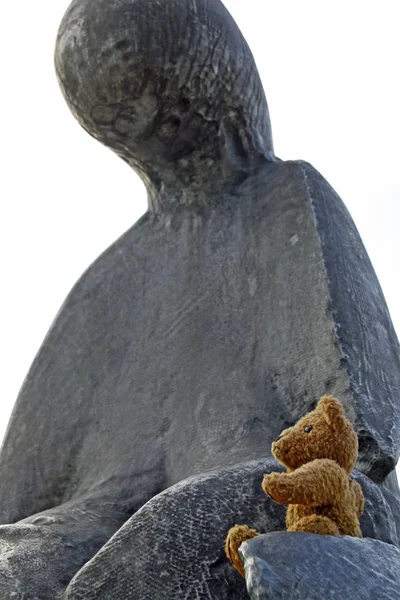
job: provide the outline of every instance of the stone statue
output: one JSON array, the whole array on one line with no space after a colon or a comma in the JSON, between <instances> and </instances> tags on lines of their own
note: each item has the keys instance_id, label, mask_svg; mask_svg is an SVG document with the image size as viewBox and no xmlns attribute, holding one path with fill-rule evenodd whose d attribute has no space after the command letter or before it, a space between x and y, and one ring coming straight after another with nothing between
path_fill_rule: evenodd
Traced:
<instances>
[{"instance_id":1,"label":"stone statue","mask_svg":"<svg viewBox=\"0 0 400 600\"><path fill-rule=\"evenodd\" d=\"M309 164L299 161L282 162L274 156L268 108L253 57L241 33L220 0L73 0L59 28L55 59L58 81L74 116L90 134L114 150L138 173L148 187L149 211L93 263L70 292L30 369L13 412L1 454L0 598L98 600L197 598L240 599L248 597L245 584L224 558L224 534L236 522L246 522L264 533L284 529L284 510L261 492L262 474L277 468L269 452L276 435L312 408L323 393L334 393L343 403L360 439L357 478L368 501L361 523L363 534L386 544L399 545L400 497L394 471L400 448L399 347L379 284L350 215L332 188Z\"/></svg>"}]
</instances>

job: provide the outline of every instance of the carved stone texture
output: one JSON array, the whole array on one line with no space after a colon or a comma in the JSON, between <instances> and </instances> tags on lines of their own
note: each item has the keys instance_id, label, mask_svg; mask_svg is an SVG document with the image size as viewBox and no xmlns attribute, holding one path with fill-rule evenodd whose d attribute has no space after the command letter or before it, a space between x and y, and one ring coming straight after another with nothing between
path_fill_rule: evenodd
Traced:
<instances>
[{"instance_id":1,"label":"carved stone texture","mask_svg":"<svg viewBox=\"0 0 400 600\"><path fill-rule=\"evenodd\" d=\"M222 465L265 455L276 436L314 406L321 393L330 392L340 397L360 433L368 431L380 453L377 461L370 444L361 448L359 468L376 479L383 479L382 462L388 472L398 450L396 438L400 409L398 398L386 384L386 395L360 396L348 361L344 358L333 309L321 239L314 220L321 204L330 203L330 236L345 207L317 172L301 162L272 163L240 187L238 195L214 208L189 207L160 214L149 212L92 265L72 290L49 333L22 388L5 441L1 461L3 522L11 522L82 496L103 503L103 498L112 498L124 514L137 510L148 498L185 477ZM365 346L363 357L371 367L365 377L371 390L382 371L382 354L386 359L386 379L397 371L395 334L386 348L376 337ZM375 291L378 285L368 262L363 272L359 264L355 277L345 269L343 273L342 290L368 278ZM383 332L385 341L392 333L388 314L380 307L369 333ZM362 248L354 230L336 229L337 246L347 235ZM361 347L365 331L349 325L347 332ZM324 187L324 194L311 197L309 182L312 178ZM374 295L364 297L363 311L379 306ZM353 251L346 241L346 253ZM345 291L335 305L343 301Z\"/></svg>"},{"instance_id":2,"label":"carved stone texture","mask_svg":"<svg viewBox=\"0 0 400 600\"><path fill-rule=\"evenodd\" d=\"M400 550L395 546L374 540L349 537L320 536L311 534L278 532L265 535L243 543L239 551L244 559L248 592L252 600L326 600L353 598L365 600L397 600L400 596Z\"/></svg>"},{"instance_id":3,"label":"carved stone texture","mask_svg":"<svg viewBox=\"0 0 400 600\"><path fill-rule=\"evenodd\" d=\"M122 522L115 515L103 518L99 524L99 516L89 503L85 506L81 501L78 507L73 501L63 506L59 510L55 509L29 517L15 524L0 526L0 600L55 600L60 598L73 575L85 564L110 537Z\"/></svg>"},{"instance_id":4,"label":"carved stone texture","mask_svg":"<svg viewBox=\"0 0 400 600\"><path fill-rule=\"evenodd\" d=\"M73 113L89 133L113 149L141 175L148 189L150 210L177 215L178 207L234 206L237 202L251 202L256 217L255 186L267 178L268 162L275 161L267 103L251 53L237 26L219 0L170 0L164 3L157 0L74 0L61 23L57 43L55 62L61 88ZM332 188L312 169L303 164L298 181L308 205L308 218L312 218L312 239L321 262L326 310L330 320L343 372L347 380L345 394L360 437L362 469L380 482L393 470L400 448L400 404L397 393L400 370L399 347L378 282L351 218ZM302 307L293 296L290 314L281 309L281 317L288 316L286 328L301 317ZM292 242L294 254L301 247L296 243L307 234L292 222L292 231L281 231ZM276 255L268 258L282 274L288 265ZM269 293L274 302L285 305L282 298ZM302 415L306 403L300 402L300 410L289 412ZM241 311L246 310L246 301L240 297ZM295 345L303 344L295 330ZM243 284L236 289L238 297L243 293ZM187 213L180 212L177 218L183 221ZM307 254L302 268L312 260ZM205 286L196 291L201 298ZM321 354L320 343L314 354ZM258 240L249 238L250 245ZM162 294L154 299L160 302Z\"/></svg>"},{"instance_id":5,"label":"carved stone texture","mask_svg":"<svg viewBox=\"0 0 400 600\"><path fill-rule=\"evenodd\" d=\"M148 189L150 206L154 211L191 203L208 205L235 189L237 183L267 160L274 158L269 115L264 93L251 52L233 19L219 0L74 0L61 23L57 43L55 62L60 86L74 115L89 133L114 150L141 175Z\"/></svg>"},{"instance_id":6,"label":"carved stone texture","mask_svg":"<svg viewBox=\"0 0 400 600\"><path fill-rule=\"evenodd\" d=\"M400 375L399 348L380 287L350 216L334 191L312 167L302 162L282 162L274 158L267 105L252 55L234 22L218 0L75 0L64 17L57 40L56 63L58 78L71 109L85 129L113 149L139 173L149 189L149 212L90 266L67 297L26 378L12 416L0 458L0 522L9 524L24 520L31 527L39 526L40 547L17 525L0 529L7 548L12 547L14 573L10 590L54 600L75 573L148 500L187 477L266 456L274 437L314 407L322 393L332 393L341 399L360 436L360 471L398 495L393 469L399 453L400 402L396 384ZM210 517L210 523L225 508L221 504ZM148 546L155 557L157 539Z\"/></svg>"},{"instance_id":7,"label":"carved stone texture","mask_svg":"<svg viewBox=\"0 0 400 600\"><path fill-rule=\"evenodd\" d=\"M317 233L326 272L326 279L334 328L341 355L341 364L347 375L356 413L356 428L359 438L359 458L358 467L375 481L380 482L394 469L399 456L400 434L400 405L399 396L400 350L381 289L368 256L349 212L329 184L313 169L306 168L305 177L314 213Z\"/></svg>"},{"instance_id":8,"label":"carved stone texture","mask_svg":"<svg viewBox=\"0 0 400 600\"><path fill-rule=\"evenodd\" d=\"M248 599L243 580L225 558L224 547L221 543L230 527L237 523L245 523L261 532L279 531L285 528L285 507L274 502L262 492L260 482L265 473L283 470L274 459L239 464L190 478L171 487L148 502L124 525L102 549L76 576L67 588L64 600L107 600L111 598L150 600L157 598L179 598L225 600ZM362 486L366 499L365 511L361 519L363 536L383 540L389 544L400 544L400 500L365 476L355 472L355 476ZM292 542L288 539L288 552Z\"/></svg>"}]
</instances>

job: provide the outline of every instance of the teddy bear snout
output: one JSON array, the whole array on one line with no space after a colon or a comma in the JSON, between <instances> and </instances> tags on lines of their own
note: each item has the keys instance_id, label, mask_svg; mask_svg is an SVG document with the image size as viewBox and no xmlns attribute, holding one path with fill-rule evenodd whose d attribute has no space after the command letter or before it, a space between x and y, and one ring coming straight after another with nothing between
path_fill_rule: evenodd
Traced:
<instances>
[{"instance_id":1,"label":"teddy bear snout","mask_svg":"<svg viewBox=\"0 0 400 600\"><path fill-rule=\"evenodd\" d=\"M289 451L289 447L287 447L287 445L280 444L278 443L280 439L284 436L280 436L272 445L273 452L277 452L277 453L286 455Z\"/></svg>"}]
</instances>

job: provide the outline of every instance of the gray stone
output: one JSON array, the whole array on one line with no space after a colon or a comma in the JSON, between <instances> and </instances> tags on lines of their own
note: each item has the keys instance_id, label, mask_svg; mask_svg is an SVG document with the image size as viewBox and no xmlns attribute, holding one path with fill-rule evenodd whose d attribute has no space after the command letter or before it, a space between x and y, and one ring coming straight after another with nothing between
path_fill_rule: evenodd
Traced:
<instances>
[{"instance_id":1,"label":"gray stone","mask_svg":"<svg viewBox=\"0 0 400 600\"><path fill-rule=\"evenodd\" d=\"M16 404L0 456L0 522L8 525L0 533L13 564L4 567L13 592L55 600L76 573L134 513L133 524L148 513L137 511L158 494L186 478L268 456L272 439L314 406L324 392L340 397L360 437L359 469L382 488L372 503L368 528L384 540L395 540L398 488L393 472L400 445L399 347L377 279L353 223L340 199L316 170L302 161L282 162L274 157L267 106L252 55L234 22L218 0L75 0L62 21L57 43L56 66L60 84L73 113L88 132L113 149L141 175L149 190L149 211L86 270L65 301L31 367ZM146 539L148 555L156 561L158 540ZM376 507L386 510L388 502L394 515L386 525ZM221 506L210 501L210 522L217 521ZM276 523L266 514L266 530ZM189 510L186 529L193 534ZM225 533L216 542L220 551Z\"/></svg>"},{"instance_id":2,"label":"gray stone","mask_svg":"<svg viewBox=\"0 0 400 600\"><path fill-rule=\"evenodd\" d=\"M365 505L363 514L360 519L360 525L363 536L380 540L400 547L400 497L398 493L394 493L387 489L386 485L380 485L376 484L369 478L354 470L353 476L361 485L365 499Z\"/></svg>"},{"instance_id":3,"label":"gray stone","mask_svg":"<svg viewBox=\"0 0 400 600\"><path fill-rule=\"evenodd\" d=\"M151 499L106 543L118 525L118 520L107 522L90 503L74 502L26 519L17 524L0 526L1 575L0 598L11 598L23 591L44 599L61 598L65 587L76 572L94 555L93 559L77 574L68 587L64 597L70 600L146 599L175 597L177 589L182 597L228 599L247 598L244 582L225 558L223 544L226 533L236 522L249 524L261 532L277 531L285 529L285 507L274 502L261 491L261 481L265 473L283 469L273 458L238 464L186 479ZM361 519L362 535L399 545L400 517L400 500L383 486L376 485L367 477L355 471L353 475L361 484L366 500L365 511Z\"/></svg>"},{"instance_id":4,"label":"gray stone","mask_svg":"<svg viewBox=\"0 0 400 600\"><path fill-rule=\"evenodd\" d=\"M398 458L400 439L399 387L400 355L398 340L394 331L381 289L368 256L349 212L329 184L314 169L306 168L305 178L314 212L316 227L326 272L326 278L335 333L340 350L342 367L347 374L356 414L356 428L359 438L359 455L358 468L376 481L382 481L394 468Z\"/></svg>"},{"instance_id":5,"label":"gray stone","mask_svg":"<svg viewBox=\"0 0 400 600\"><path fill-rule=\"evenodd\" d=\"M219 0L170 0L161 4L158 0L74 0L65 15L58 34L55 61L60 86L73 113L91 134L114 150L141 175L147 187L150 210L174 221L176 230L183 226L189 206L197 216L196 229L203 230L199 209L206 220L211 206L224 213L227 222L220 222L220 245L236 233L228 227L229 218L243 218L234 210L237 203L253 204L244 208L261 222L258 227L245 223L253 235L236 243L235 250L242 254L247 240L256 255L257 234L263 224L262 208L283 200L269 199L271 164L275 161L267 103L252 55L236 24ZM329 343L343 377L340 384L333 373L325 378L321 368L320 388L340 389L341 396L355 422L360 440L360 469L380 483L393 470L400 451L400 403L397 392L400 370L399 346L376 276L348 211L327 182L309 166L299 164L298 173L293 172L297 206L290 219L283 221L289 229L277 228L284 237L280 244L268 225L264 231L275 244L275 255L268 253L269 280L275 267L279 283L283 283L288 265L278 254L284 241L292 244L292 253L297 253L307 236L322 264L313 266L311 255L301 254L304 262L320 273L323 280L306 291L316 296L319 284L324 287L319 309L324 305L331 330ZM242 276L247 270L247 281L235 282L241 312L255 308L245 300L251 290L255 299L260 293L259 277L267 275L257 270L248 248L239 270ZM298 318L304 299L295 293L289 304L286 299L289 290L281 291L279 327L287 331ZM304 394L280 410L298 418L315 399L309 390L303 389ZM193 280L199 300L207 289L214 298L215 289L208 261L201 268L205 275L201 282ZM193 243L192 254L197 254L195 237L188 231L184 241L178 233L175 243L181 245L182 255L173 257L184 265L189 256L183 250ZM287 380L278 358L271 378ZM217 339L228 336L219 320L214 325ZM270 314L262 314L261 328L273 318ZM296 328L295 346L305 343ZM260 184L266 186L260 203L257 199ZM196 299L191 299L184 310L191 313ZM160 292L153 298L158 304L165 298ZM222 295L222 311L231 297ZM322 351L318 343L318 358L312 357L316 363L320 362ZM301 217L299 212L301 195L305 201ZM278 297L268 290L268 294L276 303ZM158 242L149 254L156 256ZM173 272L175 284L179 285L179 278ZM200 267L194 258L193 269Z\"/></svg>"},{"instance_id":6,"label":"gray stone","mask_svg":"<svg viewBox=\"0 0 400 600\"><path fill-rule=\"evenodd\" d=\"M312 168L302 163L272 163L255 178L241 186L242 197L209 209L192 207L160 214L149 212L90 267L68 297L31 368L16 405L2 451L0 470L3 486L0 510L3 522L10 523L77 498L90 499L102 513L117 510L127 517L155 494L186 477L220 466L264 456L278 433L314 406L321 393L330 392L342 399L359 432L369 430L381 450L379 461L370 463L369 445L361 449L360 469L381 480L382 454L386 448L386 470L395 464L387 445L397 452L396 432L400 410L398 398L387 385L387 395L359 399L337 335L320 241L315 226L313 209L326 198L310 197L306 182L311 176L324 181ZM344 206L332 191L330 207L331 229ZM372 390L377 372L370 357L369 384ZM355 281L368 277L377 285L372 272L363 272L359 267ZM380 365L379 340L368 346ZM354 284L352 273L343 272L343 288ZM395 374L396 363L388 360L386 372ZM379 331L389 327L384 309ZM346 232L337 230L337 244ZM367 312L368 296L362 306ZM351 332L357 342L356 329Z\"/></svg>"},{"instance_id":7,"label":"gray stone","mask_svg":"<svg viewBox=\"0 0 400 600\"><path fill-rule=\"evenodd\" d=\"M354 597L358 600L398 600L400 596L400 550L396 547L376 540L347 537L321 536L310 534L281 532L268 534L243 543L239 551L244 559L248 592L252 600L335 600Z\"/></svg>"},{"instance_id":8,"label":"gray stone","mask_svg":"<svg viewBox=\"0 0 400 600\"><path fill-rule=\"evenodd\" d=\"M194 203L207 206L230 194L247 175L274 158L269 113L261 81L250 50L239 29L220 0L95 0L73 0L60 26L55 55L55 64L60 86L73 113L89 133L112 149L140 174L146 184L151 208L156 211Z\"/></svg>"},{"instance_id":9,"label":"gray stone","mask_svg":"<svg viewBox=\"0 0 400 600\"><path fill-rule=\"evenodd\" d=\"M0 525L0 600L53 600L60 598L70 579L107 540L115 530L115 524L103 522L101 528L96 524L97 519L88 511L83 514L81 508L75 511L72 503L66 519L65 507L58 515L56 510L49 514L43 513L11 525Z\"/></svg>"},{"instance_id":10,"label":"gray stone","mask_svg":"<svg viewBox=\"0 0 400 600\"><path fill-rule=\"evenodd\" d=\"M285 507L274 502L261 491L261 483L264 473L283 470L274 459L244 463L187 479L171 487L145 504L113 537L89 563L77 574L68 587L65 600L105 600L112 598L150 600L157 598L179 598L224 600L247 599L244 582L225 557L223 544L227 531L236 523L245 523L261 532L281 531L285 528ZM382 540L390 544L400 544L399 499L390 497L390 493L356 471L354 475L362 486L366 499L365 512L360 520L363 536Z\"/></svg>"}]
</instances>

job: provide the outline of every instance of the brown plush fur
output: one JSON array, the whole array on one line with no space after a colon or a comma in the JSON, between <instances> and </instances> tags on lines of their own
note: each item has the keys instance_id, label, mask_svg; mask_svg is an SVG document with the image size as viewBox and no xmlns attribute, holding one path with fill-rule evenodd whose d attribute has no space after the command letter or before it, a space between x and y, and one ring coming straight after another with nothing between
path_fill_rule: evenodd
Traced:
<instances>
[{"instance_id":1,"label":"brown plush fur","mask_svg":"<svg viewBox=\"0 0 400 600\"><path fill-rule=\"evenodd\" d=\"M240 526L236 525L232 528L231 528L228 533L225 544L225 554L231 561L233 565L244 578L245 575L244 568L238 553L238 549L243 542L259 535L257 531L245 525Z\"/></svg>"},{"instance_id":2,"label":"brown plush fur","mask_svg":"<svg viewBox=\"0 0 400 600\"><path fill-rule=\"evenodd\" d=\"M287 469L287 473L273 473L265 475L262 484L263 490L272 498L278 502L288 504L286 523L288 531L299 531L318 534L361 536L359 520L364 508L364 498L360 485L349 477L356 461L358 450L358 441L352 425L346 418L341 403L332 396L323 396L319 402L317 408L298 421L296 425L283 431L277 440L272 445L272 453ZM237 552L241 543L256 533L245 526L236 526L229 531L226 542L227 555L239 572L243 575L243 567ZM236 565L239 560L240 568Z\"/></svg>"}]
</instances>

